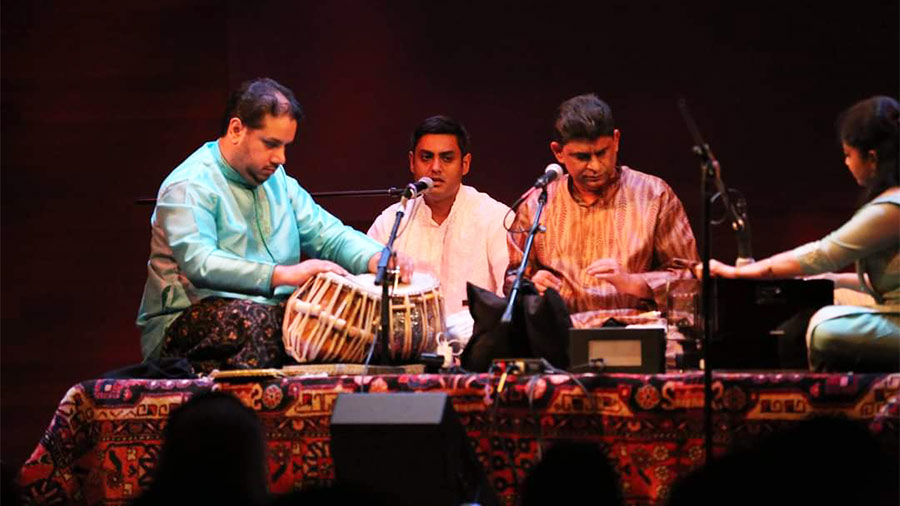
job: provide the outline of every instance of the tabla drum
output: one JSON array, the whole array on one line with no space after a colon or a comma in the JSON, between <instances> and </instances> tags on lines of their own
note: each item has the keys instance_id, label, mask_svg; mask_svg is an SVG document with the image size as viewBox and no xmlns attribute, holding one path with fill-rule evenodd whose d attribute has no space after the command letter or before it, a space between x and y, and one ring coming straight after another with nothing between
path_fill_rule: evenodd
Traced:
<instances>
[{"instance_id":1,"label":"tabla drum","mask_svg":"<svg viewBox=\"0 0 900 506\"><path fill-rule=\"evenodd\" d=\"M381 315L380 311L382 287L374 285L374 275L343 276L325 271L310 279L293 293L286 304L283 326L283 339L287 353L300 363L362 363L380 327ZM422 353L435 350L437 338L446 332L444 306L438 281L428 274L414 273L411 283L391 286L388 353L390 362L396 364L416 361Z\"/></svg>"}]
</instances>

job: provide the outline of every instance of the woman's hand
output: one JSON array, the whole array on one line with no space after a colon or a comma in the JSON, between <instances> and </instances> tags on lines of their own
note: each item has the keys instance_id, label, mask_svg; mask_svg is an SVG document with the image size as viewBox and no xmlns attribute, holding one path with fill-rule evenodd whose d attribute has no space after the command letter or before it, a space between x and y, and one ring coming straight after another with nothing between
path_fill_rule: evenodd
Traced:
<instances>
[{"instance_id":1,"label":"woman's hand","mask_svg":"<svg viewBox=\"0 0 900 506\"><path fill-rule=\"evenodd\" d=\"M714 259L710 259L710 269L711 277L717 277L731 279L738 279L738 268L721 262ZM693 274L697 279L702 280L703 278L703 262L694 265L693 270Z\"/></svg>"},{"instance_id":2,"label":"woman's hand","mask_svg":"<svg viewBox=\"0 0 900 506\"><path fill-rule=\"evenodd\" d=\"M734 279L738 278L738 268L718 261L714 259L710 259L710 272L713 277L720 277L730 279Z\"/></svg>"}]
</instances>

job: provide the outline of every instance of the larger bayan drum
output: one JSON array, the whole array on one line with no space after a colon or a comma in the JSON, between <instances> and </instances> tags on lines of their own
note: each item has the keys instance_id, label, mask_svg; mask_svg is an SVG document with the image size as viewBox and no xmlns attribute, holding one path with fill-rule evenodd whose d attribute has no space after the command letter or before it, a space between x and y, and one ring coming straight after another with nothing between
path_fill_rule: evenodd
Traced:
<instances>
[{"instance_id":1,"label":"larger bayan drum","mask_svg":"<svg viewBox=\"0 0 900 506\"><path fill-rule=\"evenodd\" d=\"M374 275L341 276L325 271L312 278L294 292L286 304L283 326L283 339L287 353L299 363L362 363L380 327L381 287L374 284ZM406 363L414 361L424 352L434 351L437 339L446 331L443 300L437 279L427 274L414 272L411 283L391 287L388 353L390 363Z\"/></svg>"}]
</instances>

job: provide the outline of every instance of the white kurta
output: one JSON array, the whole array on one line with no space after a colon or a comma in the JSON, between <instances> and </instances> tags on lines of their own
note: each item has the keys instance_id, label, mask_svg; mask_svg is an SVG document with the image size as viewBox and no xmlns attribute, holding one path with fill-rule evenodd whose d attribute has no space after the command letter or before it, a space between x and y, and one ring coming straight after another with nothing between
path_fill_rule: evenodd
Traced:
<instances>
[{"instance_id":1,"label":"white kurta","mask_svg":"<svg viewBox=\"0 0 900 506\"><path fill-rule=\"evenodd\" d=\"M502 223L508 207L471 187L462 185L447 218L440 226L433 220L431 210L421 198L408 202L395 244L395 249L412 257L416 262L416 270L429 272L439 279L447 313L452 314L466 309L466 281L501 295L504 277L509 261L505 230ZM382 243L386 242L394 222L399 202L384 210L376 219L368 231L369 236Z\"/></svg>"}]
</instances>

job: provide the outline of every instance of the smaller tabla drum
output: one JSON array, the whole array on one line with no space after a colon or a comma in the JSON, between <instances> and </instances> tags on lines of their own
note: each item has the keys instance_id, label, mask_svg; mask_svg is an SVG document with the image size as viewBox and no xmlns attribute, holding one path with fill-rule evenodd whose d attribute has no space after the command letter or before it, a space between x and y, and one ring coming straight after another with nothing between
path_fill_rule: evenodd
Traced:
<instances>
[{"instance_id":1,"label":"smaller tabla drum","mask_svg":"<svg viewBox=\"0 0 900 506\"><path fill-rule=\"evenodd\" d=\"M380 327L381 315L380 311L382 287L374 285L374 275L343 276L325 271L310 279L293 293L287 302L283 324L283 340L287 353L299 363L362 363ZM411 283L391 286L388 361L395 364L414 362L424 352L434 351L437 339L446 332L444 306L438 281L428 274L414 273Z\"/></svg>"}]
</instances>

